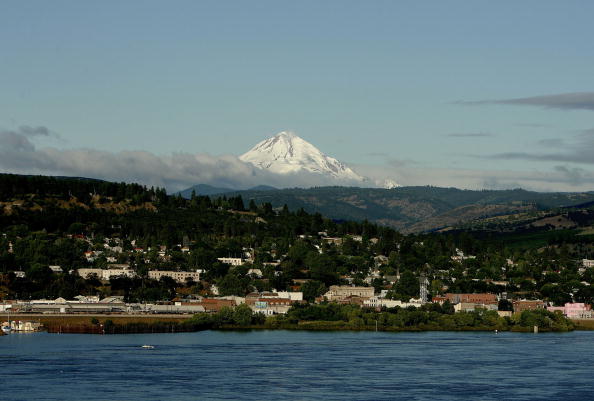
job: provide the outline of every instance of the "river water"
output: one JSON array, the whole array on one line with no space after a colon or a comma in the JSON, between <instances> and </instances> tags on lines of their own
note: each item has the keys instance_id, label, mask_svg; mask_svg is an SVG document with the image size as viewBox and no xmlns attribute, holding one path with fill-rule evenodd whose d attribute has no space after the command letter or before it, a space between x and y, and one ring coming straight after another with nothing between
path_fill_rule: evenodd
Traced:
<instances>
[{"instance_id":1,"label":"river water","mask_svg":"<svg viewBox=\"0 0 594 401\"><path fill-rule=\"evenodd\" d=\"M440 332L407 333L273 331L223 332L206 331L193 333L132 335L16 334L0 337L0 400L324 400L594 400L594 332L547 334ZM152 344L153 349L141 348Z\"/></svg>"}]
</instances>

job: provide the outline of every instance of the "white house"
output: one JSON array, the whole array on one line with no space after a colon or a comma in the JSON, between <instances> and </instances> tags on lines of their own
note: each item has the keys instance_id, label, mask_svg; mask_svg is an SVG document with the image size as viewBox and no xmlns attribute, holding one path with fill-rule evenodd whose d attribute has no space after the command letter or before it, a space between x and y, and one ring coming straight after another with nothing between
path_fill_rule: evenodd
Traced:
<instances>
[{"instance_id":1,"label":"white house","mask_svg":"<svg viewBox=\"0 0 594 401\"><path fill-rule=\"evenodd\" d=\"M239 266L244 264L244 259L240 258L223 257L221 258L217 258L220 262L234 266Z\"/></svg>"}]
</instances>

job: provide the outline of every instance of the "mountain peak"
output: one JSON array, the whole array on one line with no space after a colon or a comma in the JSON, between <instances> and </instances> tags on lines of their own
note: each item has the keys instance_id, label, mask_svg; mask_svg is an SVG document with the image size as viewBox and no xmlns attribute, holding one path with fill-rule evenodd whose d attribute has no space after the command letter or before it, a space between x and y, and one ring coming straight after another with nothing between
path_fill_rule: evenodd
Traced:
<instances>
[{"instance_id":1,"label":"mountain peak","mask_svg":"<svg viewBox=\"0 0 594 401\"><path fill-rule=\"evenodd\" d=\"M259 143L249 151L239 157L242 161L250 163L259 168L280 174L287 174L303 172L317 173L337 180L360 182L367 180L336 159L326 155L310 143L290 131L283 131Z\"/></svg>"},{"instance_id":2,"label":"mountain peak","mask_svg":"<svg viewBox=\"0 0 594 401\"><path fill-rule=\"evenodd\" d=\"M291 139L295 138L299 138L296 134L290 131L282 131L272 137L275 138L275 137L282 138L287 138Z\"/></svg>"}]
</instances>

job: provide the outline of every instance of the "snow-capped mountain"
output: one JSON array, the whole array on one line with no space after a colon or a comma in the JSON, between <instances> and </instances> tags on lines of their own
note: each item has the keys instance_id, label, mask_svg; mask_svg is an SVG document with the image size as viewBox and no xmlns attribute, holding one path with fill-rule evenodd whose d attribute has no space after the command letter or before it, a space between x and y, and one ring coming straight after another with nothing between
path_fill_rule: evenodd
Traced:
<instances>
[{"instance_id":1,"label":"snow-capped mountain","mask_svg":"<svg viewBox=\"0 0 594 401\"><path fill-rule=\"evenodd\" d=\"M250 150L239 157L242 161L251 163L258 168L278 174L286 174L306 172L315 173L340 181L359 183L367 182L368 179L358 174L346 165L334 158L326 155L310 143L290 132L283 131L276 135L257 144Z\"/></svg>"}]
</instances>

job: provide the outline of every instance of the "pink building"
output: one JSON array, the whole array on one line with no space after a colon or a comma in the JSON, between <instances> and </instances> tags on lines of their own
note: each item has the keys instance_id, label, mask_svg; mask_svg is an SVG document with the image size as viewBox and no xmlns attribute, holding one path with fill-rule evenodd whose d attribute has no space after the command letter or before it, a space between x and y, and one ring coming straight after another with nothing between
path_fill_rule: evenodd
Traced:
<instances>
[{"instance_id":1,"label":"pink building","mask_svg":"<svg viewBox=\"0 0 594 401\"><path fill-rule=\"evenodd\" d=\"M547 310L553 312L560 311L564 315L572 319L589 319L593 317L593 313L589 304L579 303L567 303L561 307L556 307L552 306L547 308Z\"/></svg>"}]
</instances>

